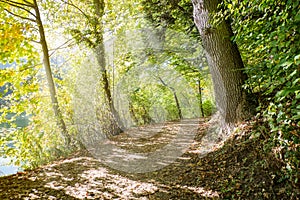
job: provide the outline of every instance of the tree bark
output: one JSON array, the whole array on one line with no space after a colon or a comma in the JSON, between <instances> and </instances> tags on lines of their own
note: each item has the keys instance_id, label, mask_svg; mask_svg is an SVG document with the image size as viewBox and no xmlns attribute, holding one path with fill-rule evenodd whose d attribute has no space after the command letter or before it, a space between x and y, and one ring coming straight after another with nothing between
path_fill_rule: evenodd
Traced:
<instances>
[{"instance_id":1,"label":"tree bark","mask_svg":"<svg viewBox=\"0 0 300 200\"><path fill-rule=\"evenodd\" d=\"M110 113L111 113L113 118L111 134L116 135L122 132L122 130L124 127L120 117L119 114L115 108L113 100L111 93L110 85L106 68L105 53L104 44L104 40L103 36L104 32L102 24L102 20L104 13L105 4L104 0L94 0L95 12L96 17L95 22L96 20L95 29L95 35L96 39L95 46L94 50L96 54L98 63L100 68L101 76L104 92L108 102L109 108Z\"/></svg>"},{"instance_id":2,"label":"tree bark","mask_svg":"<svg viewBox=\"0 0 300 200\"><path fill-rule=\"evenodd\" d=\"M43 63L45 70L49 89L53 108L55 116L56 117L58 126L61 128L63 136L65 140L65 142L68 146L70 144L71 140L70 136L68 134L65 122L64 122L63 118L58 102L57 95L53 78L52 73L49 56L49 52L45 35L45 33L43 25L40 14L38 5L36 0L34 0L33 3L34 8L36 16L36 24L37 22L40 38L40 42L42 47L43 55Z\"/></svg>"},{"instance_id":3,"label":"tree bark","mask_svg":"<svg viewBox=\"0 0 300 200\"><path fill-rule=\"evenodd\" d=\"M173 94L175 101L178 112L179 119L183 119L183 117L181 109L177 95L177 94L174 88L170 87L169 86L170 90L174 93Z\"/></svg>"},{"instance_id":4,"label":"tree bark","mask_svg":"<svg viewBox=\"0 0 300 200\"><path fill-rule=\"evenodd\" d=\"M211 15L218 11L218 5L221 0L192 0L194 11L194 21L199 31L212 76L214 87L217 108L225 125L231 126L248 116L245 109L248 103L246 99L246 94L242 87L247 76L243 72L243 63L237 45L232 42L231 38L233 34L230 24L224 20L214 27L211 23L212 18Z\"/></svg>"},{"instance_id":5,"label":"tree bark","mask_svg":"<svg viewBox=\"0 0 300 200\"><path fill-rule=\"evenodd\" d=\"M201 80L199 77L198 82L198 87L199 101L199 105L201 113L201 116L204 117L204 111L203 106L202 93Z\"/></svg>"}]
</instances>

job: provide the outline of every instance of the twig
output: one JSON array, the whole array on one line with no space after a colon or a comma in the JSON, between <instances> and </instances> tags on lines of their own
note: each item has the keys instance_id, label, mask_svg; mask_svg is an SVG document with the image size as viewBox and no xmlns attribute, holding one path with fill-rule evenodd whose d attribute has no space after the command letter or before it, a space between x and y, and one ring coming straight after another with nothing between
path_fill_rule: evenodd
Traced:
<instances>
[{"instance_id":1,"label":"twig","mask_svg":"<svg viewBox=\"0 0 300 200\"><path fill-rule=\"evenodd\" d=\"M54 51L50 54L50 58L57 50L61 49L64 49L69 47L75 44L72 44L72 43L64 47L64 45L66 45L68 43L73 40L73 39L74 38L70 39L65 42L61 45L55 48L56 49L51 49L48 51Z\"/></svg>"},{"instance_id":2,"label":"twig","mask_svg":"<svg viewBox=\"0 0 300 200\"><path fill-rule=\"evenodd\" d=\"M28 41L33 42L38 44L42 43L40 41L32 40L32 39Z\"/></svg>"},{"instance_id":3,"label":"twig","mask_svg":"<svg viewBox=\"0 0 300 200\"><path fill-rule=\"evenodd\" d=\"M81 9L70 1L69 2L65 1L62 0L62 2L73 7L79 11L81 13L89 20L90 20L90 17Z\"/></svg>"},{"instance_id":4,"label":"twig","mask_svg":"<svg viewBox=\"0 0 300 200\"><path fill-rule=\"evenodd\" d=\"M41 63L28 67L17 70L20 72L26 71L26 70L34 68L40 65L42 65L42 63ZM37 73L37 72L36 71L36 73Z\"/></svg>"}]
</instances>

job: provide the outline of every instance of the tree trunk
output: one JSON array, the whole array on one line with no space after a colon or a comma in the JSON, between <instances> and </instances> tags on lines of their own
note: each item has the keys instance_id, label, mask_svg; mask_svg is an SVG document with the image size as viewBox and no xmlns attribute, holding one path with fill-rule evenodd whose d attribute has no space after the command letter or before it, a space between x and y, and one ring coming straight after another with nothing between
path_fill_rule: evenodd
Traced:
<instances>
[{"instance_id":1,"label":"tree trunk","mask_svg":"<svg viewBox=\"0 0 300 200\"><path fill-rule=\"evenodd\" d=\"M181 109L177 95L177 94L174 88L170 87L169 87L173 93L173 94L175 101L178 112L179 119L183 119L183 117Z\"/></svg>"},{"instance_id":2,"label":"tree trunk","mask_svg":"<svg viewBox=\"0 0 300 200\"><path fill-rule=\"evenodd\" d=\"M242 87L247 76L243 72L244 67L237 45L230 40L233 34L230 24L226 21L223 21L214 28L210 22L212 21L211 15L219 10L217 7L221 0L192 0L194 11L194 21L200 33L205 52L212 76L214 87L217 108L220 114L225 126L232 126L237 122L244 119L248 114L244 113L244 109L247 105L246 94Z\"/></svg>"},{"instance_id":3,"label":"tree trunk","mask_svg":"<svg viewBox=\"0 0 300 200\"><path fill-rule=\"evenodd\" d=\"M105 4L104 0L94 0L95 12L97 19L95 19L97 23L96 24L95 26L96 46L94 50L96 54L98 63L100 67L101 73L101 77L104 91L108 102L110 114L111 112L113 119L111 130L112 128L111 133L112 135L116 135L122 132L123 126L123 124L119 115L119 114L115 108L112 96L111 94L110 85L106 68L104 41L103 35L104 33L102 23L102 19L104 14L104 10Z\"/></svg>"},{"instance_id":4,"label":"tree trunk","mask_svg":"<svg viewBox=\"0 0 300 200\"><path fill-rule=\"evenodd\" d=\"M46 40L45 35L43 24L41 19L38 5L36 0L33 1L34 5L34 9L36 14L36 24L37 22L40 38L40 42L42 47L43 55L43 63L45 70L48 84L54 113L57 120L57 124L58 124L62 131L63 136L65 140L65 144L69 145L71 141L70 135L69 137L67 130L58 102L55 86L53 78L51 69L49 56L49 52Z\"/></svg>"},{"instance_id":5,"label":"tree trunk","mask_svg":"<svg viewBox=\"0 0 300 200\"><path fill-rule=\"evenodd\" d=\"M204 111L203 107L202 94L201 80L199 77L198 83L198 87L199 101L199 105L201 113L201 116L204 117Z\"/></svg>"},{"instance_id":6,"label":"tree trunk","mask_svg":"<svg viewBox=\"0 0 300 200\"><path fill-rule=\"evenodd\" d=\"M158 78L164 86L171 90L171 91L173 94L177 109L178 113L178 115L179 119L183 119L183 117L181 107L178 99L177 94L174 88L166 84L162 79L163 78L158 77Z\"/></svg>"}]
</instances>

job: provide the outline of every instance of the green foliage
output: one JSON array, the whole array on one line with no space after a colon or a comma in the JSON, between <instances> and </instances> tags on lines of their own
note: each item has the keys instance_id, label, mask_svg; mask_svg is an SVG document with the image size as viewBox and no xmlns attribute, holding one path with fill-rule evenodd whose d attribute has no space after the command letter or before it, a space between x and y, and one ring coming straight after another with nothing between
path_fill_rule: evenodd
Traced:
<instances>
[{"instance_id":1,"label":"green foliage","mask_svg":"<svg viewBox=\"0 0 300 200\"><path fill-rule=\"evenodd\" d=\"M204 101L203 104L204 116L210 116L214 113L216 112L216 107L213 101L212 103L212 100L208 99Z\"/></svg>"},{"instance_id":2,"label":"green foliage","mask_svg":"<svg viewBox=\"0 0 300 200\"><path fill-rule=\"evenodd\" d=\"M39 51L32 41L36 41L36 24L32 21L28 19L28 13L21 8L8 5L6 1L0 3L1 17L0 22L1 26L0 33L1 37L0 44L0 63L5 64L7 68L0 70L0 87L7 87L0 96L1 103L0 108L0 148L4 150L0 152L0 156L6 156L14 159L15 164L21 165L25 168L35 167L50 160L71 151L62 145L62 136L53 116L52 105L48 94L48 90L43 73L40 73L41 69ZM64 94L62 98L67 100L62 102L69 105L68 93L59 92L59 95Z\"/></svg>"},{"instance_id":3,"label":"green foliage","mask_svg":"<svg viewBox=\"0 0 300 200\"><path fill-rule=\"evenodd\" d=\"M300 57L299 53L300 37L299 31L300 19L300 5L299 1L276 1L272 0L256 1L241 1L231 0L222 4L226 18L231 19L236 36L232 39L239 45L245 65L246 71L249 77L248 81L245 87L249 89L259 97L260 106L258 110L270 127L270 139L273 145L281 148L284 155L282 159L289 167L284 169L292 182L296 182L299 171L300 155L299 157L300 131L300 86L299 82L300 78Z\"/></svg>"},{"instance_id":4,"label":"green foliage","mask_svg":"<svg viewBox=\"0 0 300 200\"><path fill-rule=\"evenodd\" d=\"M199 38L199 35L193 21L193 9L192 2L188 0L177 0L173 1L165 0L161 1L153 0L141 0L142 5L142 9L145 14L146 18L157 27L160 26L169 28L186 33L196 38Z\"/></svg>"},{"instance_id":5,"label":"green foliage","mask_svg":"<svg viewBox=\"0 0 300 200\"><path fill-rule=\"evenodd\" d=\"M0 120L0 132L0 146L3 151L0 152L0 156L6 156L11 158L15 158L14 162L18 165L22 165L23 168L29 168L38 166L41 164L60 156L69 151L63 146L59 129L56 124L49 98L47 96L47 92L46 88L42 89L42 82L36 75L39 67L30 68L25 70L20 70L25 67L17 65L16 69L10 68L0 70L0 83L7 85L10 92L5 94L1 98L4 103L0 108L1 117ZM25 66L29 63L25 62Z\"/></svg>"},{"instance_id":6,"label":"green foliage","mask_svg":"<svg viewBox=\"0 0 300 200\"><path fill-rule=\"evenodd\" d=\"M15 17L7 13L4 9L11 11L17 12L19 14L23 14L23 12L19 10L15 11L12 7L0 1L0 26L1 24L0 33L0 45L1 49L0 54L0 59L1 63L11 63L20 61L19 57L30 60L32 59L31 55L37 54L33 47L27 39L35 39L35 34L31 30L33 25L28 21L20 20L20 18ZM29 54L26 52L30 52Z\"/></svg>"},{"instance_id":7,"label":"green foliage","mask_svg":"<svg viewBox=\"0 0 300 200\"><path fill-rule=\"evenodd\" d=\"M137 125L150 124L152 121L150 114L150 110L152 102L151 101L152 96L149 90L146 90L146 88L137 88L137 89L131 92L129 99L129 105L130 113L132 117Z\"/></svg>"},{"instance_id":8,"label":"green foliage","mask_svg":"<svg viewBox=\"0 0 300 200\"><path fill-rule=\"evenodd\" d=\"M36 165L36 161L40 160L40 142L42 139L37 136L37 134L32 134L34 125L32 119L35 113L33 111L34 106L37 102L36 95L39 89L38 80L36 74L40 68L37 63L38 61L38 53L29 41L30 39L34 39L34 34L30 31L32 27L29 21L24 20L9 14L3 10L4 8L20 15L25 14L21 11L8 6L4 3L0 3L1 15L0 21L1 25L0 33L1 37L0 44L1 49L0 54L0 63L6 64L7 68L0 70L0 87L5 87L4 93L0 95L1 100L0 111L1 115L0 122L0 128L1 132L0 137L0 148L4 150L0 152L1 156L3 155L14 158L17 165L21 164L27 167L29 166Z\"/></svg>"}]
</instances>

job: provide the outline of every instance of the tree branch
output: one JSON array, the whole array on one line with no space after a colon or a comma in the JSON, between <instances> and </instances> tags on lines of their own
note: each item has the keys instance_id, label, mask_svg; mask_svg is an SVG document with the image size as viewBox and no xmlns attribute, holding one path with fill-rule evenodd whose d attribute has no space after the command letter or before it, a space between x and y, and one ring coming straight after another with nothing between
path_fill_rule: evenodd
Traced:
<instances>
[{"instance_id":1,"label":"tree branch","mask_svg":"<svg viewBox=\"0 0 300 200\"><path fill-rule=\"evenodd\" d=\"M51 57L57 50L61 49L63 49L73 46L71 45L75 45L76 44L72 43L69 44L68 43L73 40L73 38L66 41L66 42L59 46L54 49L49 49L49 51L54 51L48 56ZM67 43L68 45L67 46L63 46L66 45Z\"/></svg>"},{"instance_id":2,"label":"tree branch","mask_svg":"<svg viewBox=\"0 0 300 200\"><path fill-rule=\"evenodd\" d=\"M21 6L17 4L12 3L9 1L4 0L0 0L0 2L10 5L16 8L18 8L25 11L30 14L36 18L35 14L34 14L29 10L23 7L22 8L22 3ZM11 14L12 14L12 12L7 10L8 9L3 8L6 10ZM33 6L29 6L32 7L33 9ZM26 6L25 3L24 6ZM30 19L29 17L28 19ZM15 15L16 17L16 14Z\"/></svg>"},{"instance_id":3,"label":"tree branch","mask_svg":"<svg viewBox=\"0 0 300 200\"><path fill-rule=\"evenodd\" d=\"M33 4L32 4L29 2L25 0L23 1L27 3L26 4L10 0L0 0L0 2L6 3L13 6L24 6L33 8Z\"/></svg>"},{"instance_id":4,"label":"tree branch","mask_svg":"<svg viewBox=\"0 0 300 200\"><path fill-rule=\"evenodd\" d=\"M162 79L161 77L157 76L156 76L165 87L169 87Z\"/></svg>"},{"instance_id":5,"label":"tree branch","mask_svg":"<svg viewBox=\"0 0 300 200\"><path fill-rule=\"evenodd\" d=\"M30 21L35 23L36 21L33 19L21 16L10 11L5 8L4 9L5 11L12 15L20 18L26 20Z\"/></svg>"},{"instance_id":6,"label":"tree branch","mask_svg":"<svg viewBox=\"0 0 300 200\"><path fill-rule=\"evenodd\" d=\"M34 8L34 4L33 4L30 2L26 0L23 0L24 2L28 4L28 6L32 6L30 7Z\"/></svg>"},{"instance_id":7,"label":"tree branch","mask_svg":"<svg viewBox=\"0 0 300 200\"><path fill-rule=\"evenodd\" d=\"M44 63L39 63L37 64L29 67L25 67L18 70L20 72L27 71L25 70L31 69L43 64Z\"/></svg>"},{"instance_id":8,"label":"tree branch","mask_svg":"<svg viewBox=\"0 0 300 200\"><path fill-rule=\"evenodd\" d=\"M76 9L89 20L90 20L90 17L81 9L70 1L66 1L62 0L62 2L75 8Z\"/></svg>"},{"instance_id":9,"label":"tree branch","mask_svg":"<svg viewBox=\"0 0 300 200\"><path fill-rule=\"evenodd\" d=\"M30 42L32 42L40 44L42 42L34 40L30 40Z\"/></svg>"}]
</instances>

